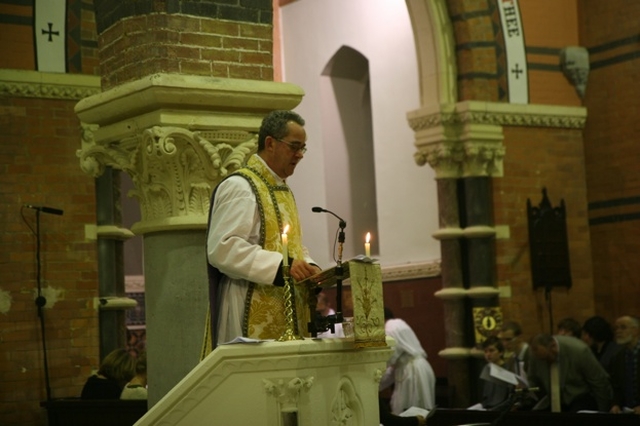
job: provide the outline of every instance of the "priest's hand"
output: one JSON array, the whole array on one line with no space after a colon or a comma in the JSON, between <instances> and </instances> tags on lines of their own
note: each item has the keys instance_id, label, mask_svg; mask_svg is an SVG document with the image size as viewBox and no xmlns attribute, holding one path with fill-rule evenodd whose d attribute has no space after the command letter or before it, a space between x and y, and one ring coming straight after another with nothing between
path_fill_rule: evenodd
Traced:
<instances>
[{"instance_id":1,"label":"priest's hand","mask_svg":"<svg viewBox=\"0 0 640 426\"><path fill-rule=\"evenodd\" d=\"M303 260L295 259L291 261L290 275L294 280L299 281L303 280L311 276L321 272L321 270L318 266L310 264Z\"/></svg>"}]
</instances>

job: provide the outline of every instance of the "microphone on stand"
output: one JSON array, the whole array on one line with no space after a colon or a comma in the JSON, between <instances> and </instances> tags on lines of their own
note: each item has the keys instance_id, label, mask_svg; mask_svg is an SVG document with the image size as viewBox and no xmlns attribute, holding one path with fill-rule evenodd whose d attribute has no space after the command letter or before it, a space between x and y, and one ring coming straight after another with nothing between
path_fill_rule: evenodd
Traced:
<instances>
[{"instance_id":1,"label":"microphone on stand","mask_svg":"<svg viewBox=\"0 0 640 426\"><path fill-rule=\"evenodd\" d=\"M40 206L36 206L28 204L24 204L23 207L31 209L45 213L56 215L63 215L63 210L50 207Z\"/></svg>"},{"instance_id":2,"label":"microphone on stand","mask_svg":"<svg viewBox=\"0 0 640 426\"><path fill-rule=\"evenodd\" d=\"M331 211L327 210L323 208L319 207L315 206L317 207L312 207L312 211L316 213L325 212L330 214L339 219L340 223L339 225L341 229L346 227L346 221L345 221L340 217Z\"/></svg>"},{"instance_id":3,"label":"microphone on stand","mask_svg":"<svg viewBox=\"0 0 640 426\"><path fill-rule=\"evenodd\" d=\"M330 214L339 219L338 248L338 256L336 270L336 317L335 322L343 322L342 303L342 287L343 271L342 260L343 244L345 240L345 236L344 229L347 224L343 219L331 211L330 211L318 206L312 208L312 212L316 213L325 212Z\"/></svg>"}]
</instances>

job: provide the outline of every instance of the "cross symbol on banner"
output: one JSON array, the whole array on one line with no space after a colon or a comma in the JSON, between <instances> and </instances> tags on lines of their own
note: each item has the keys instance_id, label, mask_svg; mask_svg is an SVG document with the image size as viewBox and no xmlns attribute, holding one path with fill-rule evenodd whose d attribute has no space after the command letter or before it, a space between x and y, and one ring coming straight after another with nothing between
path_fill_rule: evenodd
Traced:
<instances>
[{"instance_id":1,"label":"cross symbol on banner","mask_svg":"<svg viewBox=\"0 0 640 426\"><path fill-rule=\"evenodd\" d=\"M48 31L42 29L42 34L48 34L48 41L51 42L52 42L52 36L54 35L59 36L59 31L52 31L52 29L53 23L49 22L48 25L49 28Z\"/></svg>"},{"instance_id":2,"label":"cross symbol on banner","mask_svg":"<svg viewBox=\"0 0 640 426\"><path fill-rule=\"evenodd\" d=\"M519 75L523 73L524 71L521 69L519 69L519 65L520 64L516 63L515 68L510 71L515 74L515 78L518 79L519 79Z\"/></svg>"}]
</instances>

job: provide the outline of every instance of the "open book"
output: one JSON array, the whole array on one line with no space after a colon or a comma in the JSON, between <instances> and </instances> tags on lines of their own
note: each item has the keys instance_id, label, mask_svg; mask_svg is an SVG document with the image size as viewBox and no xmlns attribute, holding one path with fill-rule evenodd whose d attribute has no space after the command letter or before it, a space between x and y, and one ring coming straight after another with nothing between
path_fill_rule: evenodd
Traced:
<instances>
[{"instance_id":1,"label":"open book","mask_svg":"<svg viewBox=\"0 0 640 426\"><path fill-rule=\"evenodd\" d=\"M499 366L493 363L489 363L489 369L484 369L480 377L481 379L492 382L497 383L505 383L510 384L517 387L521 387L528 388L528 382L525 378Z\"/></svg>"},{"instance_id":2,"label":"open book","mask_svg":"<svg viewBox=\"0 0 640 426\"><path fill-rule=\"evenodd\" d=\"M296 285L308 285L312 287L316 287L329 288L335 286L338 278L344 280L348 279L350 275L349 264L352 260L341 263L342 271L341 277L337 275L336 266L326 269L321 272L296 283Z\"/></svg>"}]
</instances>

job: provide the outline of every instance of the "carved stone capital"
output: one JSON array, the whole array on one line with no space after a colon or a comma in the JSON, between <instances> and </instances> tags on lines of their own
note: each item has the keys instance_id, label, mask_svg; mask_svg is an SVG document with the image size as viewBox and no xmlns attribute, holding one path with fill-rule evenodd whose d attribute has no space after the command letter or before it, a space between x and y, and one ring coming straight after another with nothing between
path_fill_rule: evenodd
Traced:
<instances>
[{"instance_id":1,"label":"carved stone capital","mask_svg":"<svg viewBox=\"0 0 640 426\"><path fill-rule=\"evenodd\" d=\"M478 176L503 176L503 159L505 151L502 141L502 127L493 125L449 122L435 128L417 132L415 145L419 150L414 154L417 164L422 165L428 163L436 172L436 178L452 178Z\"/></svg>"},{"instance_id":2,"label":"carved stone capital","mask_svg":"<svg viewBox=\"0 0 640 426\"><path fill-rule=\"evenodd\" d=\"M139 134L122 140L118 143L101 144L85 142L85 146L77 152L83 171L94 176L99 176L107 165L130 174L135 187L128 195L136 198L140 203L142 222L134 225L134 231L141 233L168 229L205 227L212 190L219 181L242 166L250 154L256 150L257 135L249 132L224 130L200 132L177 127L154 127L142 130Z\"/></svg>"},{"instance_id":3,"label":"carved stone capital","mask_svg":"<svg viewBox=\"0 0 640 426\"><path fill-rule=\"evenodd\" d=\"M292 109L301 100L303 93L298 87L290 84L247 80L215 79L196 76L155 74L84 99L76 105L76 112L83 123L82 148L77 152L82 170L94 177L101 175L107 166L130 174L135 188L128 194L139 200L142 220L131 228L138 234L157 231L206 228L211 193L216 184L229 174L241 167L257 146L257 132L264 115L275 109Z\"/></svg>"},{"instance_id":4,"label":"carved stone capital","mask_svg":"<svg viewBox=\"0 0 640 426\"><path fill-rule=\"evenodd\" d=\"M451 105L443 105L436 110L425 108L408 113L409 126L415 131L416 139L415 143L417 150L413 157L418 165L429 164L436 172L436 178L452 178L476 176L502 176L504 151L502 128L506 126L583 129L586 121L586 108L542 105L526 105L472 101L466 101Z\"/></svg>"},{"instance_id":5,"label":"carved stone capital","mask_svg":"<svg viewBox=\"0 0 640 426\"><path fill-rule=\"evenodd\" d=\"M298 402L301 391L310 389L313 384L315 378L311 376L307 378L301 378L297 377L284 379L279 379L275 381L267 379L263 379L263 383L267 394L271 395L275 397L280 407L280 411L286 413L298 412Z\"/></svg>"}]
</instances>

